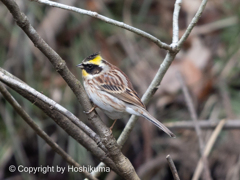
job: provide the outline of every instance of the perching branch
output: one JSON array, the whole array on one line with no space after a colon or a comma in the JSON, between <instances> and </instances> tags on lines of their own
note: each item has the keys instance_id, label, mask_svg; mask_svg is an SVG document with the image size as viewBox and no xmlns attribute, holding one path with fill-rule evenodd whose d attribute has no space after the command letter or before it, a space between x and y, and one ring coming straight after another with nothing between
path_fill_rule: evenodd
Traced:
<instances>
[{"instance_id":1,"label":"perching branch","mask_svg":"<svg viewBox=\"0 0 240 180\"><path fill-rule=\"evenodd\" d=\"M14 98L7 90L3 85L4 84L0 83L0 91L3 96L12 106L15 110L23 119L42 139L44 139L47 144L57 153L67 162L71 165L75 166L76 167L81 167L79 164L60 147L38 126L31 118L26 112ZM80 173L82 172L85 176L91 180L97 180L97 178L93 177L91 174L86 171L79 171Z\"/></svg>"},{"instance_id":2,"label":"perching branch","mask_svg":"<svg viewBox=\"0 0 240 180\"><path fill-rule=\"evenodd\" d=\"M1 0L9 10L13 16L18 25L28 36L34 44L49 60L53 66L66 82L72 90L85 111L89 111L92 107L89 99L82 85L81 84L70 71L67 67L65 61L61 59L61 57L42 39L33 27L32 27L25 14L21 12L18 6L14 0ZM108 127L102 122L97 114L94 111L87 115L90 121L97 131L101 138L104 145L108 151L108 154L115 164L117 168L117 173L124 178L133 180L135 179L139 179L132 165L128 159L123 155L115 139L112 135Z\"/></svg>"},{"instance_id":3,"label":"perching branch","mask_svg":"<svg viewBox=\"0 0 240 180\"><path fill-rule=\"evenodd\" d=\"M105 152L100 148L99 148L97 143L83 131L77 126L70 121L67 117L62 114L55 108L50 108L49 104L45 102L45 99L41 99L41 98L36 96L27 90L28 88L24 89L20 88L24 85L27 86L26 84L16 80L18 79L12 75L10 76L6 72L5 70L3 74L1 69L0 69L0 80L18 93L27 99L35 105L44 111L45 115L46 114L55 121L58 125L83 146L94 155L102 161L104 162L116 172L118 173L118 171L115 165L112 160L107 157ZM18 86L19 83L22 83L21 86ZM35 91L34 92L34 93L38 93L40 92ZM8 80L11 79L10 81Z\"/></svg>"},{"instance_id":4,"label":"perching branch","mask_svg":"<svg viewBox=\"0 0 240 180\"><path fill-rule=\"evenodd\" d=\"M45 4L49 6L55 7L71 11L82 14L90 16L101 20L107 23L117 26L135 33L150 40L155 43L161 48L168 50L174 50L169 45L161 41L157 38L154 36L139 29L126 24L122 22L118 21L112 19L99 14L96 12L94 12L71 6L66 5L59 3L47 0L32 0L40 3Z\"/></svg>"},{"instance_id":5,"label":"perching branch","mask_svg":"<svg viewBox=\"0 0 240 180\"><path fill-rule=\"evenodd\" d=\"M161 64L159 69L153 80L141 99L144 104L147 105L150 100L150 99L154 94L157 90L161 82L164 75L174 59L176 55L176 53L172 53L168 52L162 64ZM130 135L131 132L133 128L134 127L138 117L134 115L132 115L126 125L124 129L120 135L117 141L117 142L121 147L124 144ZM98 174L99 176L99 173L95 172L94 172L90 174L94 175L96 178ZM100 163L98 166L98 167L102 167L104 163Z\"/></svg>"}]
</instances>

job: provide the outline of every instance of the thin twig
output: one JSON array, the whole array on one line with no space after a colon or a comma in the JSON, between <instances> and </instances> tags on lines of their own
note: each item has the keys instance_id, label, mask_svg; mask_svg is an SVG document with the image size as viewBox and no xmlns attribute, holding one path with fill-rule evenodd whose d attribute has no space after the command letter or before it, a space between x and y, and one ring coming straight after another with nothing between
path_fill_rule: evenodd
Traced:
<instances>
[{"instance_id":1,"label":"thin twig","mask_svg":"<svg viewBox=\"0 0 240 180\"><path fill-rule=\"evenodd\" d=\"M18 103L14 98L7 90L3 85L4 84L0 83L0 91L1 93L4 97L12 106L15 110L23 119L40 137L44 139L47 144L64 159L71 165L75 166L76 167L81 167L80 165L60 147L38 126L25 111ZM81 172L88 178L92 180L97 180L97 178L93 177L91 174L86 171L78 171Z\"/></svg>"},{"instance_id":2,"label":"thin twig","mask_svg":"<svg viewBox=\"0 0 240 180\"><path fill-rule=\"evenodd\" d=\"M223 105L226 115L227 118L232 119L236 116L234 115L232 106L231 102L232 102L228 91L226 81L222 78L220 76L218 84L220 90L220 94L222 98L221 97Z\"/></svg>"},{"instance_id":3,"label":"thin twig","mask_svg":"<svg viewBox=\"0 0 240 180\"><path fill-rule=\"evenodd\" d=\"M166 155L168 156L166 158L172 173L174 178L174 180L180 180L179 176L173 161L170 155Z\"/></svg>"},{"instance_id":4,"label":"thin twig","mask_svg":"<svg viewBox=\"0 0 240 180\"><path fill-rule=\"evenodd\" d=\"M198 180L200 176L203 169L203 165L204 165L203 159L206 157L207 158L216 140L224 125L226 121L227 120L221 120L218 125L213 132L209 140L206 145L203 155L199 161L195 170L192 180Z\"/></svg>"},{"instance_id":5,"label":"thin twig","mask_svg":"<svg viewBox=\"0 0 240 180\"><path fill-rule=\"evenodd\" d=\"M175 2L173 16L173 31L172 44L174 45L178 43L179 37L179 26L178 24L179 14L181 6L182 0L176 0Z\"/></svg>"},{"instance_id":6,"label":"thin twig","mask_svg":"<svg viewBox=\"0 0 240 180\"><path fill-rule=\"evenodd\" d=\"M178 47L181 48L181 47L191 32L193 28L196 24L201 16L204 9L208 1L209 0L202 0L202 1L201 5L200 5L198 10L191 22L188 26L188 27L185 32L181 38L178 43Z\"/></svg>"},{"instance_id":7,"label":"thin twig","mask_svg":"<svg viewBox=\"0 0 240 180\"><path fill-rule=\"evenodd\" d=\"M153 170L155 172L160 170L159 167L164 166L166 163L166 156L161 153L154 158L143 164L139 167L137 172L139 175L141 179L147 179L144 177L148 177L149 174L152 174ZM180 161L179 156L179 155L175 153L174 155L173 153L171 157L176 160Z\"/></svg>"},{"instance_id":8,"label":"thin twig","mask_svg":"<svg viewBox=\"0 0 240 180\"><path fill-rule=\"evenodd\" d=\"M203 141L201 129L198 123L196 111L194 107L193 102L188 89L180 73L177 73L177 77L181 85L182 90L185 98L188 109L195 126L195 130L199 141L200 152L202 156L202 154L204 149L204 143Z\"/></svg>"},{"instance_id":9,"label":"thin twig","mask_svg":"<svg viewBox=\"0 0 240 180\"><path fill-rule=\"evenodd\" d=\"M12 147L13 147L13 154L17 164L21 164L25 166L30 166L29 158L28 157L25 150L24 149L19 137L17 135L15 126L13 120L10 116L10 114L2 104L0 104L0 116L1 116L4 123L5 124L9 139L10 139ZM30 174L26 173L21 173L22 179L31 180L36 180L36 178Z\"/></svg>"},{"instance_id":10,"label":"thin twig","mask_svg":"<svg viewBox=\"0 0 240 180\"><path fill-rule=\"evenodd\" d=\"M176 129L174 130L183 129L187 129L194 130L195 128L194 122L193 122L190 120L184 120L186 121L175 122L165 123L164 125L170 129ZM207 120L200 120L198 121L198 125L199 125L201 129L215 129L219 123L220 120L217 120L215 119L211 121ZM240 129L240 120L238 119L234 120L228 119L230 120L226 120L226 121L223 128L225 130Z\"/></svg>"},{"instance_id":11,"label":"thin twig","mask_svg":"<svg viewBox=\"0 0 240 180\"><path fill-rule=\"evenodd\" d=\"M177 73L177 77L180 82L182 90L184 94L184 95L187 105L189 112L194 123L195 129L198 139L200 151L201 157L205 157L203 156L204 150L204 143L202 134L201 129L198 123L196 111L194 107L193 102L188 89L180 73ZM204 164L205 175L205 179L210 180L212 179L210 173L210 171L208 165L208 160L205 158L203 158Z\"/></svg>"},{"instance_id":12,"label":"thin twig","mask_svg":"<svg viewBox=\"0 0 240 180\"><path fill-rule=\"evenodd\" d=\"M159 40L159 39L152 35L132 26L126 24L122 22L118 21L112 19L99 14L96 12L94 12L71 6L66 5L59 3L47 0L32 0L40 3L45 4L49 6L55 7L71 11L82 14L90 16L101 20L107 23L117 26L135 33L152 41L158 45L161 48L172 51L173 49L167 44Z\"/></svg>"}]
</instances>

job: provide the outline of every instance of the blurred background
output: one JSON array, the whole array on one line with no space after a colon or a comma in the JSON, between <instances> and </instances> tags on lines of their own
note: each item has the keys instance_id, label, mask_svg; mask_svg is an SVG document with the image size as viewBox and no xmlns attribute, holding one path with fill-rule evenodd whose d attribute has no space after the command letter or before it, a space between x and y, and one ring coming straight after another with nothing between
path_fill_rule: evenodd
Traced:
<instances>
[{"instance_id":1,"label":"blurred background","mask_svg":"<svg viewBox=\"0 0 240 180\"><path fill-rule=\"evenodd\" d=\"M240 11L240 0L209 0L201 18L167 72L158 90L147 107L148 111L163 123L169 122L192 121L186 105L179 81L176 77L176 72L180 72L190 91L199 120L220 121L222 118L240 120L240 60L240 27L239 23ZM64 10L49 7L35 2L24 0L17 0L18 4L42 38L66 61L68 67L76 77L82 80L80 71L76 66L86 57L95 52L100 51L103 57L113 64L121 68L130 78L136 91L141 97L151 82L166 54L165 50L160 49L157 45L144 38L122 29L93 18ZM73 93L61 77L52 67L46 58L32 43L17 25L4 5L0 2L0 62L0 66L21 79L31 86L65 107L91 127ZM141 179L160 179L164 180L173 178L165 158L167 154L171 155L174 161L181 179L186 180L191 179L200 157L198 139L194 130L180 129L171 129L177 135L177 139L170 138L146 120L139 118L138 122L122 150L132 163ZM16 172L11 174L7 168L11 165L18 165L23 164L36 167L43 166L67 166L66 162L58 155L40 138L32 130L0 95L0 179L18 180L25 179L80 179L84 177L78 173L39 173L32 175ZM125 0L121 1L105 0L58 0L62 3L97 12L108 17L124 22L147 32L170 44L172 35L172 17L175 0ZM208 158L210 172L213 180L240 180L240 130L223 130L219 135ZM13 91L9 89L12 94L41 128L80 164L96 166L99 162L93 155L69 136L39 109ZM200 5L201 0L183 0L179 18L180 34L181 36ZM118 120L112 132L117 139L129 119ZM101 174L100 179L120 179L114 172ZM203 130L204 143L208 142L212 129ZM113 121L109 120L100 110L101 119L110 127Z\"/></svg>"}]
</instances>

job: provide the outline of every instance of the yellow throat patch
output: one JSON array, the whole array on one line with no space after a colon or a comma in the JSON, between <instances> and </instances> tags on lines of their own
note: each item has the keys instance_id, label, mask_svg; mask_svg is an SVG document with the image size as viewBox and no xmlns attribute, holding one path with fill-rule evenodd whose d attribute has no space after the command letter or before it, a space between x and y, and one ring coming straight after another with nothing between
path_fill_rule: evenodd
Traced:
<instances>
[{"instance_id":1,"label":"yellow throat patch","mask_svg":"<svg viewBox=\"0 0 240 180\"><path fill-rule=\"evenodd\" d=\"M88 76L88 72L87 74L86 70L82 69L82 76L84 77Z\"/></svg>"}]
</instances>

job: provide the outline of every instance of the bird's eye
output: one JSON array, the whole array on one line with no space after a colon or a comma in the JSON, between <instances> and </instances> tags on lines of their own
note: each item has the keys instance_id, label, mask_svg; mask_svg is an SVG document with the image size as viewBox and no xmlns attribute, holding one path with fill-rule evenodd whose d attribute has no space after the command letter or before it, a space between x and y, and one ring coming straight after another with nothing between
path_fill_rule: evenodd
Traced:
<instances>
[{"instance_id":1,"label":"bird's eye","mask_svg":"<svg viewBox=\"0 0 240 180\"><path fill-rule=\"evenodd\" d=\"M93 65L92 64L88 64L87 67L87 69L92 69L93 67Z\"/></svg>"}]
</instances>

